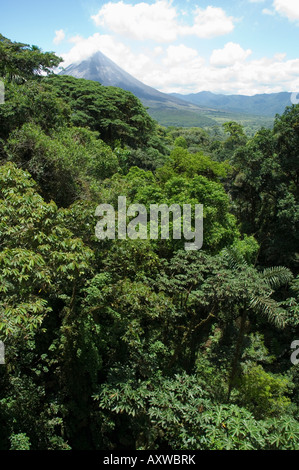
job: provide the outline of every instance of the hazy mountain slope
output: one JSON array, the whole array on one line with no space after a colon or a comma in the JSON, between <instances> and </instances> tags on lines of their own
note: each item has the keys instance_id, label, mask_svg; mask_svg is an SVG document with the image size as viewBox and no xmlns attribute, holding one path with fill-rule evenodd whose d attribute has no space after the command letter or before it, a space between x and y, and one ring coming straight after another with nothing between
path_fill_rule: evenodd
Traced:
<instances>
[{"instance_id":1,"label":"hazy mountain slope","mask_svg":"<svg viewBox=\"0 0 299 470\"><path fill-rule=\"evenodd\" d=\"M277 114L282 114L287 106L291 106L291 93L284 92L280 93L264 94L258 94L253 96L239 95L230 95L216 94L204 91L198 93L185 95L173 93L172 96L200 106L213 108L219 110L224 110L232 112L243 113L261 116L269 116L273 117Z\"/></svg>"}]
</instances>

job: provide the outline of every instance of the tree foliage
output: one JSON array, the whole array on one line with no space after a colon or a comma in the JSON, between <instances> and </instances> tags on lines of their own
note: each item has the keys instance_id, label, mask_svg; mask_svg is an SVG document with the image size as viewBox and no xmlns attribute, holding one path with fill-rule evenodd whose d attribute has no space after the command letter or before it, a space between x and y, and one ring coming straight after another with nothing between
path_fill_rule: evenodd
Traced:
<instances>
[{"instance_id":1,"label":"tree foliage","mask_svg":"<svg viewBox=\"0 0 299 470\"><path fill-rule=\"evenodd\" d=\"M262 129L244 146L240 146L233 155L232 162L236 170L235 180L232 189L232 193L235 203L236 213L245 233L254 235L263 248L261 252L261 263L266 264L273 264L274 260L296 267L298 263L298 167L296 132L296 116L298 112L297 107L288 108L282 117L277 117L273 130Z\"/></svg>"},{"instance_id":2,"label":"tree foliage","mask_svg":"<svg viewBox=\"0 0 299 470\"><path fill-rule=\"evenodd\" d=\"M9 81L16 81L20 83L32 78L36 75L40 75L42 73L51 73L52 69L58 66L62 59L58 57L53 53L48 52L44 53L36 46L30 46L26 44L11 41L0 34L0 77L1 77Z\"/></svg>"},{"instance_id":3,"label":"tree foliage","mask_svg":"<svg viewBox=\"0 0 299 470\"><path fill-rule=\"evenodd\" d=\"M131 93L119 88L111 87L103 87L100 83L66 76L55 76L45 79L45 85L59 97L64 99L70 106L72 110L71 122L76 126L83 127L87 126L92 130L99 132L102 139L113 146L117 141L132 147L141 146L146 146L148 140L151 136L155 128L155 124L146 111L139 100Z\"/></svg>"},{"instance_id":4,"label":"tree foliage","mask_svg":"<svg viewBox=\"0 0 299 470\"><path fill-rule=\"evenodd\" d=\"M0 71L6 82L6 101L0 108L0 338L5 344L5 364L0 366L0 450L299 450L299 381L298 366L290 361L290 345L297 339L299 322L298 243L298 106L288 107L282 116L277 116L273 129L261 129L248 139L240 123L227 122L222 129L176 128L163 129L154 122L134 95L119 89L65 76L40 77L41 72L48 73L60 60L51 53L42 53L38 48L12 42L0 36ZM101 203L111 204L117 210L118 196L127 197L127 204L140 203L149 211L151 205L204 204L204 242L201 251L186 251L183 238L151 239L98 240L95 235L96 207Z\"/></svg>"}]
</instances>

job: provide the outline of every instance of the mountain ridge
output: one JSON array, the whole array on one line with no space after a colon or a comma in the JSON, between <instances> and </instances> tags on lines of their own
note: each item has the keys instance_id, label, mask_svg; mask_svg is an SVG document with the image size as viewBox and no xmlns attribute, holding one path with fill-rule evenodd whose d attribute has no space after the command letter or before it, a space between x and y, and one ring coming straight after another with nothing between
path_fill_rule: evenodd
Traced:
<instances>
[{"instance_id":1,"label":"mountain ridge","mask_svg":"<svg viewBox=\"0 0 299 470\"><path fill-rule=\"evenodd\" d=\"M224 120L236 120L240 122L248 119L254 121L255 116L268 119L267 125L278 114L283 112L287 104L291 104L290 93L248 96L244 95L219 95L206 91L185 95L177 93L164 93L145 84L131 75L102 53L99 51L80 62L71 64L57 74L62 75L69 75L75 77L99 82L104 86L111 86L118 87L131 92L140 99L142 103L147 109L149 114L161 124L166 126L205 127L219 126Z\"/></svg>"},{"instance_id":2,"label":"mountain ridge","mask_svg":"<svg viewBox=\"0 0 299 470\"><path fill-rule=\"evenodd\" d=\"M291 93L289 92L270 93L256 94L251 96L238 94L227 95L221 94L217 94L207 91L202 91L197 93L193 93L185 95L177 93L172 93L171 95L178 98L197 105L205 107L211 107L215 109L233 112L245 112L252 115L263 116L275 116L275 114L282 114L286 107L291 105ZM245 106L246 111L243 110Z\"/></svg>"},{"instance_id":3,"label":"mountain ridge","mask_svg":"<svg viewBox=\"0 0 299 470\"><path fill-rule=\"evenodd\" d=\"M186 101L172 96L172 95L161 92L145 84L128 73L101 52L99 51L81 62L72 64L60 72L59 75L70 75L76 78L84 78L99 82L105 86L115 86L131 92L144 101L149 101L156 100L169 105L174 104L186 106ZM196 109L199 107L191 103L187 103L188 109Z\"/></svg>"}]
</instances>

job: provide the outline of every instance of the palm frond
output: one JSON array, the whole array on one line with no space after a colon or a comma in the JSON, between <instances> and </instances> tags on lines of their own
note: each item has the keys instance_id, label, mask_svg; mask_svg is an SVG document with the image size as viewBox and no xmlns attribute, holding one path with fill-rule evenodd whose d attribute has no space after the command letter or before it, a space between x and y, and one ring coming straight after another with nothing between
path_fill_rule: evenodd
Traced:
<instances>
[{"instance_id":1,"label":"palm frond","mask_svg":"<svg viewBox=\"0 0 299 470\"><path fill-rule=\"evenodd\" d=\"M249 303L249 307L257 312L258 312L264 316L275 326L282 329L286 326L286 313L284 309L280 307L279 303L277 302L269 296L254 296Z\"/></svg>"},{"instance_id":2,"label":"palm frond","mask_svg":"<svg viewBox=\"0 0 299 470\"><path fill-rule=\"evenodd\" d=\"M244 257L240 254L236 248L232 247L225 247L221 252L221 254L223 258L226 262L229 268L230 269L234 270L248 267L248 264Z\"/></svg>"},{"instance_id":3,"label":"palm frond","mask_svg":"<svg viewBox=\"0 0 299 470\"><path fill-rule=\"evenodd\" d=\"M271 289L276 289L288 283L293 280L293 275L291 271L287 268L282 266L278 266L276 267L272 267L264 269L262 273L262 278L267 284Z\"/></svg>"}]
</instances>

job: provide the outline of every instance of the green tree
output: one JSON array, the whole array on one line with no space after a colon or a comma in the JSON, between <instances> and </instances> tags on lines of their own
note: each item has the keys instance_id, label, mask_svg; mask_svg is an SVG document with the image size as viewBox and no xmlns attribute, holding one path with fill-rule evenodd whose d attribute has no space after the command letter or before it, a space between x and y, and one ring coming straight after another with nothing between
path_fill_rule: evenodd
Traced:
<instances>
[{"instance_id":1,"label":"green tree","mask_svg":"<svg viewBox=\"0 0 299 470\"><path fill-rule=\"evenodd\" d=\"M6 140L11 132L21 127L25 124L33 123L39 126L47 135L54 129L66 126L70 123L71 109L62 98L58 98L51 90L45 88L39 80L27 80L24 84L8 83L5 88L5 103L0 106L0 139Z\"/></svg>"},{"instance_id":2,"label":"green tree","mask_svg":"<svg viewBox=\"0 0 299 470\"><path fill-rule=\"evenodd\" d=\"M73 409L85 406L83 388L92 383L100 365L100 359L92 344L95 326L91 317L80 315L80 291L88 277L92 277L93 261L93 252L64 225L64 213L59 211L55 203L45 203L36 190L36 186L28 174L10 163L0 167L0 238L2 249L0 259L1 296L0 309L0 335L6 346L6 368L1 373L0 411L4 443L10 436L15 447L25 433L33 449L61 449L70 448L66 441L73 438L72 425L82 430L81 413L71 418Z\"/></svg>"},{"instance_id":3,"label":"green tree","mask_svg":"<svg viewBox=\"0 0 299 470\"><path fill-rule=\"evenodd\" d=\"M150 117L141 103L132 93L115 87L104 87L100 83L82 79L78 79L67 76L54 76L45 78L44 83L50 90L55 92L57 96L64 99L70 106L72 110L72 122L75 126L82 127L88 127L92 130L99 132L102 139L111 145L116 145L118 141L123 145L127 145L133 148L140 146L146 146L149 138L155 134L156 124Z\"/></svg>"},{"instance_id":4,"label":"green tree","mask_svg":"<svg viewBox=\"0 0 299 470\"><path fill-rule=\"evenodd\" d=\"M0 76L9 81L16 81L20 83L39 75L43 72L49 74L53 68L58 66L62 59L53 53L48 52L44 53L36 46L30 46L26 44L15 42L13 42L2 35L0 35Z\"/></svg>"},{"instance_id":5,"label":"green tree","mask_svg":"<svg viewBox=\"0 0 299 470\"><path fill-rule=\"evenodd\" d=\"M184 204L189 204L194 208L195 204L203 204L204 226L205 235L204 240L204 249L214 253L228 245L233 244L235 240L239 238L239 232L236 219L230 212L230 201L221 182L211 180L200 174L187 177L178 174L169 167L157 169L156 174L149 171L145 171L133 166L126 176L115 175L111 180L104 183L99 202L111 204L116 208L118 204L118 196L126 196L128 205L134 203L144 204L149 214L151 204L166 204L170 206L178 203L182 208ZM170 256L172 252L184 247L184 239L176 240L172 239L172 226L170 226L170 240L152 240L153 245L161 255ZM208 162L203 162L203 173L211 173L215 175L217 170L213 170L212 163L210 167Z\"/></svg>"},{"instance_id":6,"label":"green tree","mask_svg":"<svg viewBox=\"0 0 299 470\"><path fill-rule=\"evenodd\" d=\"M261 246L259 261L267 266L279 263L295 268L297 262L296 257L298 242L298 195L295 183L296 177L293 170L293 178L285 169L282 156L277 147L277 137L272 131L263 129L256 134L245 147L241 147L234 153L233 162L237 172L232 189L232 195L235 203L236 215L242 223L242 229L246 234L254 235Z\"/></svg>"},{"instance_id":7,"label":"green tree","mask_svg":"<svg viewBox=\"0 0 299 470\"><path fill-rule=\"evenodd\" d=\"M284 176L284 182L288 184L290 190L294 195L298 196L299 188L299 169L298 160L299 138L299 105L294 105L290 107L287 107L284 113L280 116L276 117L273 130L275 143L275 148L280 166L282 172Z\"/></svg>"},{"instance_id":8,"label":"green tree","mask_svg":"<svg viewBox=\"0 0 299 470\"><path fill-rule=\"evenodd\" d=\"M116 155L112 152L111 148L98 138L98 134L83 128L61 128L47 136L40 127L34 124L26 124L20 129L16 130L11 133L4 148L8 159L13 161L20 167L28 171L39 185L42 196L48 201L52 199L60 206L68 206L80 197L84 198L87 194L93 198L99 191L98 184L118 170L118 161Z\"/></svg>"}]
</instances>

